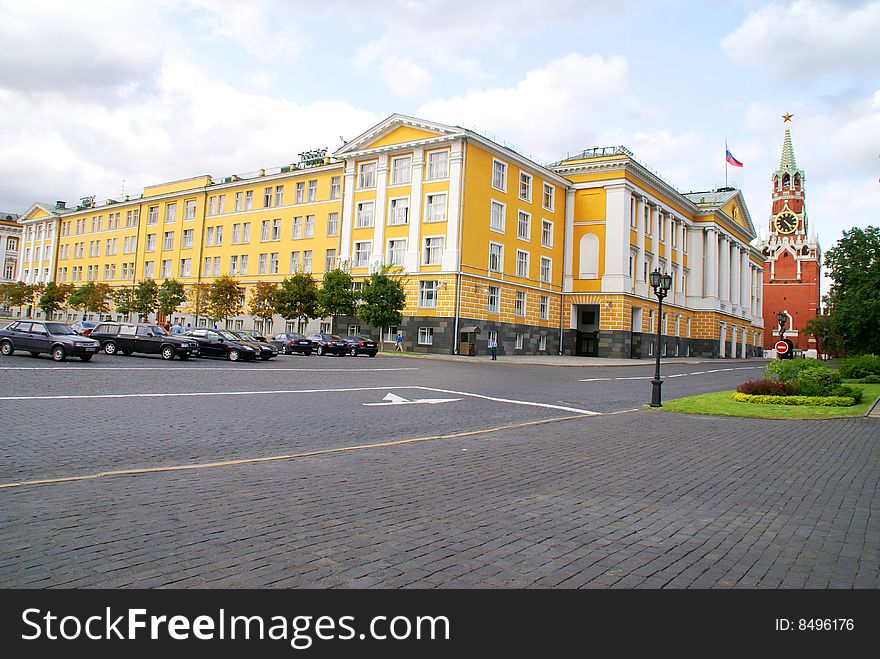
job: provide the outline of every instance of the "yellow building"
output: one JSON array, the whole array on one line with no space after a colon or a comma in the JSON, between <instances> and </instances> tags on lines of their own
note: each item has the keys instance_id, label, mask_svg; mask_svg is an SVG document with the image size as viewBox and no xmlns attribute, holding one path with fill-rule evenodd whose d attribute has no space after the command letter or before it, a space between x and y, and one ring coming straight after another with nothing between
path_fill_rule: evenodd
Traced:
<instances>
[{"instance_id":1,"label":"yellow building","mask_svg":"<svg viewBox=\"0 0 880 659\"><path fill-rule=\"evenodd\" d=\"M654 355L656 299L647 285L647 273L656 268L672 273L675 284L664 306L662 351L670 355L751 356L762 342L760 286L763 257L748 246L755 233L741 194L734 190L681 194L646 169L624 148L584 151L546 168L471 130L394 114L325 158L323 152L289 166L219 179L203 176L147 187L138 199L95 201L86 198L77 206L35 204L24 214L19 279L80 284L91 280L125 287L145 278L176 279L188 286L230 274L248 290L258 281L278 282L296 271L310 272L318 281L327 269L347 267L359 285L375 268L389 264L399 271L408 295L401 328L383 328L386 342L402 331L406 348L437 352L468 350L462 339L475 339L482 351L488 338L497 338L500 354L534 353L637 357ZM234 327L257 327L267 333L284 331L285 321L277 316L269 328L245 315L232 320ZM339 318L333 331L343 333L371 331L354 318ZM200 321L185 307L176 316L193 323ZM309 329L331 329L328 319L315 321Z\"/></svg>"}]
</instances>

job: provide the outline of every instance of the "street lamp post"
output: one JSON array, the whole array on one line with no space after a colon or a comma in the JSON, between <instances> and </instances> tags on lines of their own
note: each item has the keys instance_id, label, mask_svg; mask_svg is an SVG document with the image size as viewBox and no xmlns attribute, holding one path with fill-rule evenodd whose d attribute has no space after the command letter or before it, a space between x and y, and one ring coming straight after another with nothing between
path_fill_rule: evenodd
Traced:
<instances>
[{"instance_id":1,"label":"street lamp post","mask_svg":"<svg viewBox=\"0 0 880 659\"><path fill-rule=\"evenodd\" d=\"M660 378L660 361L661 327L663 316L662 310L663 300L667 295L672 283L672 277L669 273L661 274L660 269L656 269L649 274L650 283L658 300L657 337L655 377L652 381L652 400L650 404L651 407L662 407L661 394L662 381Z\"/></svg>"},{"instance_id":2,"label":"street lamp post","mask_svg":"<svg viewBox=\"0 0 880 659\"><path fill-rule=\"evenodd\" d=\"M785 331L787 320L787 316L785 312L781 311L776 314L776 315L779 326L779 334L780 340L784 340Z\"/></svg>"}]
</instances>

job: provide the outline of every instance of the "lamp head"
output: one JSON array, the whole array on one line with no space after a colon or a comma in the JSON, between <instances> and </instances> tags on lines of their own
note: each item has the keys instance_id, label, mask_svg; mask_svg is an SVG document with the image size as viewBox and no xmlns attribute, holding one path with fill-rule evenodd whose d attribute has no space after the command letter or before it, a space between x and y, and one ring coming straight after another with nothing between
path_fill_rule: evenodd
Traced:
<instances>
[{"instance_id":1,"label":"lamp head","mask_svg":"<svg viewBox=\"0 0 880 659\"><path fill-rule=\"evenodd\" d=\"M655 270L651 272L649 276L650 284L655 289L659 288L661 284L661 280L662 276L659 269L655 269Z\"/></svg>"}]
</instances>

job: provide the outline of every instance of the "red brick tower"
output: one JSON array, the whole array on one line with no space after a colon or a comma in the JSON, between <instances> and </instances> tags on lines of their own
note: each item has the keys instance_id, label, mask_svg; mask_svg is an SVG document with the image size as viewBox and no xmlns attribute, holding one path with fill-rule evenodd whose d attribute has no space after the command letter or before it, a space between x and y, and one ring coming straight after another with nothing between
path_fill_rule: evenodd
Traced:
<instances>
[{"instance_id":1,"label":"red brick tower","mask_svg":"<svg viewBox=\"0 0 880 659\"><path fill-rule=\"evenodd\" d=\"M781 311L788 315L785 336L792 341L796 350L815 350L817 346L815 339L804 332L805 323L820 314L821 251L815 233L808 234L809 226L805 203L805 172L797 168L791 140L790 127L791 114L784 115L785 134L780 166L773 175L772 207L769 222L769 236L758 245L767 260L764 271L763 288L764 348L772 349L779 337L777 313Z\"/></svg>"}]
</instances>

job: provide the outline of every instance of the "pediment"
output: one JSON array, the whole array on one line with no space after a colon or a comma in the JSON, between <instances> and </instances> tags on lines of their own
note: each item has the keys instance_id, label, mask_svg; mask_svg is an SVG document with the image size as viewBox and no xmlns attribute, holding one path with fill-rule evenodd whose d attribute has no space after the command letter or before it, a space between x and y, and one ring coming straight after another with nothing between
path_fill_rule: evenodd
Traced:
<instances>
[{"instance_id":1,"label":"pediment","mask_svg":"<svg viewBox=\"0 0 880 659\"><path fill-rule=\"evenodd\" d=\"M457 127L426 121L403 115L395 114L386 119L352 140L334 153L335 158L344 157L359 152L390 147L396 145L422 142L450 136L462 134L464 130Z\"/></svg>"}]
</instances>

